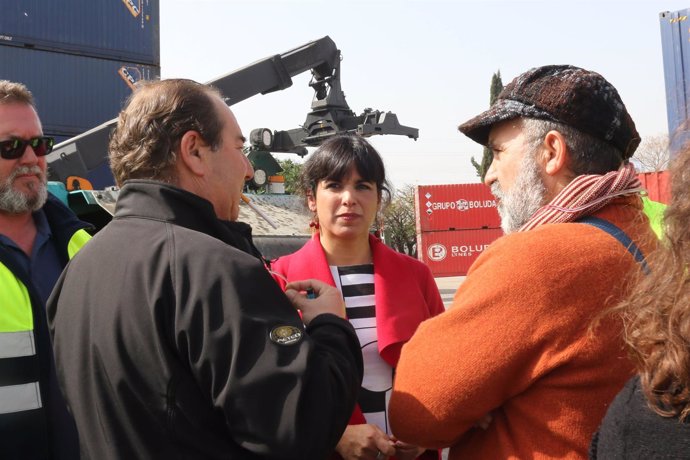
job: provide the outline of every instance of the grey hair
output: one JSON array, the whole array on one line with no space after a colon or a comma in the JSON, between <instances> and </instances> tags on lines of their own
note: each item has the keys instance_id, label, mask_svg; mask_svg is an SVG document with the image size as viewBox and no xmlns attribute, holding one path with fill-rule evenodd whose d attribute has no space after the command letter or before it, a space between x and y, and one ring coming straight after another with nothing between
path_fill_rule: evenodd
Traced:
<instances>
[{"instance_id":1,"label":"grey hair","mask_svg":"<svg viewBox=\"0 0 690 460\"><path fill-rule=\"evenodd\" d=\"M594 174L604 174L608 172L618 170L623 162L623 156L622 152L610 144L563 123L531 118L522 118L522 129L531 152L535 152L542 143L546 134L550 131L557 131L564 136L570 155L570 161L568 165L575 175Z\"/></svg>"},{"instance_id":2,"label":"grey hair","mask_svg":"<svg viewBox=\"0 0 690 460\"><path fill-rule=\"evenodd\" d=\"M0 104L6 104L17 103L29 105L33 107L35 105L32 93L24 84L7 80L0 80Z\"/></svg>"}]
</instances>

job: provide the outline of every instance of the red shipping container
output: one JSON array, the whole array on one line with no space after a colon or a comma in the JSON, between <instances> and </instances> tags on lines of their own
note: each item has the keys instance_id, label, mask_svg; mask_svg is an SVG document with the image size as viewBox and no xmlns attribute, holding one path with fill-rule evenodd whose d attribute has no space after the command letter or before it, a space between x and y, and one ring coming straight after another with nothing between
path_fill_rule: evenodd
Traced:
<instances>
[{"instance_id":1,"label":"red shipping container","mask_svg":"<svg viewBox=\"0 0 690 460\"><path fill-rule=\"evenodd\" d=\"M667 204L670 202L670 183L669 185L670 176L668 171L660 171L658 172L639 173L638 175L643 187L647 190L649 199Z\"/></svg>"},{"instance_id":2,"label":"red shipping container","mask_svg":"<svg viewBox=\"0 0 690 460\"><path fill-rule=\"evenodd\" d=\"M429 231L437 231L467 229L496 228L500 226L500 219L496 207L496 201L488 186L480 183L474 184L460 184L417 186L415 192L416 234Z\"/></svg>"},{"instance_id":3,"label":"red shipping container","mask_svg":"<svg viewBox=\"0 0 690 460\"><path fill-rule=\"evenodd\" d=\"M427 265L435 277L448 276L464 276L478 256L496 239L503 235L503 231L499 228L484 229L426 232L417 235L418 258Z\"/></svg>"}]
</instances>

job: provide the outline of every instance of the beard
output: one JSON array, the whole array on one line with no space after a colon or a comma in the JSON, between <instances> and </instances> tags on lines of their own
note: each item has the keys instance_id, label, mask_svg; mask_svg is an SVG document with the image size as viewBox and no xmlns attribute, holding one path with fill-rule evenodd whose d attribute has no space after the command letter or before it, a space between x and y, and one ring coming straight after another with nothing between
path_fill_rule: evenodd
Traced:
<instances>
[{"instance_id":1,"label":"beard","mask_svg":"<svg viewBox=\"0 0 690 460\"><path fill-rule=\"evenodd\" d=\"M518 230L529 220L532 215L546 203L546 190L536 161L533 155L528 152L523 159L513 187L508 192L503 192L497 180L491 186L491 190L494 196L499 199L497 209L501 219L501 227L506 234L512 233Z\"/></svg>"},{"instance_id":2,"label":"beard","mask_svg":"<svg viewBox=\"0 0 690 460\"><path fill-rule=\"evenodd\" d=\"M11 214L22 214L28 212L33 212L43 207L47 199L46 177L44 172L37 166L30 167L26 166L22 166L13 171L4 181L0 183L0 211ZM41 182L37 185L29 184L30 189L27 193L14 189L14 183L17 177L23 174L35 174L39 176Z\"/></svg>"}]
</instances>

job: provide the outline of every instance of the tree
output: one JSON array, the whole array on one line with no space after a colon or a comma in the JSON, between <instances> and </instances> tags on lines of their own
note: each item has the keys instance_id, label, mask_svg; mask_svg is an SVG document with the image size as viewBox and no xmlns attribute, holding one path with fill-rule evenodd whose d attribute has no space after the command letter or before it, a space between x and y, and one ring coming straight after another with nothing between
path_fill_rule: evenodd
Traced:
<instances>
[{"instance_id":1,"label":"tree","mask_svg":"<svg viewBox=\"0 0 690 460\"><path fill-rule=\"evenodd\" d=\"M483 183L487 171L492 161L492 154L490 148L484 147L481 163L478 163L472 156L471 163L475 168L478 176ZM493 74L490 87L490 107L494 104L503 87L502 78L501 80L500 70L497 70L497 72Z\"/></svg>"},{"instance_id":2,"label":"tree","mask_svg":"<svg viewBox=\"0 0 690 460\"><path fill-rule=\"evenodd\" d=\"M389 206L384 211L383 217L384 225L383 231L386 243L391 247L397 251L415 257L417 253L414 205L414 186L408 184L396 191Z\"/></svg>"},{"instance_id":3,"label":"tree","mask_svg":"<svg viewBox=\"0 0 690 460\"><path fill-rule=\"evenodd\" d=\"M657 134L657 135L645 137L636 151L632 159L638 168L639 172L650 172L661 171L667 169L669 165L670 156L669 145L669 139L667 134Z\"/></svg>"},{"instance_id":4,"label":"tree","mask_svg":"<svg viewBox=\"0 0 690 460\"><path fill-rule=\"evenodd\" d=\"M283 160L279 160L278 162L282 169L283 169L282 174L284 178L285 194L296 194L298 190L299 178L302 168L302 163L292 162L294 161L287 159Z\"/></svg>"}]
</instances>

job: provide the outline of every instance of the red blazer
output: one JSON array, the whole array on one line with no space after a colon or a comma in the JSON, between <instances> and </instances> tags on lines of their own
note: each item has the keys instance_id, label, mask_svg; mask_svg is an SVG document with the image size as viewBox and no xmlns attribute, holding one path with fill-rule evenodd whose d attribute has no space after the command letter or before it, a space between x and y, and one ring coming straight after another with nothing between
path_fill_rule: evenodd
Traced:
<instances>
[{"instance_id":1,"label":"red blazer","mask_svg":"<svg viewBox=\"0 0 690 460\"><path fill-rule=\"evenodd\" d=\"M382 358L394 368L397 364L402 346L410 339L421 322L442 313L445 309L435 281L428 267L418 260L390 249L377 238L370 234L369 242L371 247L374 269L375 303L379 353ZM335 287L335 284L317 233L296 253L276 259L271 265L272 270L284 276L289 282L311 278L318 279ZM366 423L360 408L356 406L349 424L362 424ZM275 278L284 289L285 281L275 276Z\"/></svg>"}]
</instances>

